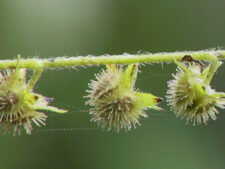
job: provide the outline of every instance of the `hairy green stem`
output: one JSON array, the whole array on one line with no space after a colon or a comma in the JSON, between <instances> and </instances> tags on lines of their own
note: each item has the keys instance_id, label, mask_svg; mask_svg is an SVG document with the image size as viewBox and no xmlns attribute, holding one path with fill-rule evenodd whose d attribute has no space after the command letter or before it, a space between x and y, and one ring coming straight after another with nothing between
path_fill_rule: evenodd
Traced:
<instances>
[{"instance_id":1,"label":"hairy green stem","mask_svg":"<svg viewBox=\"0 0 225 169\"><path fill-rule=\"evenodd\" d=\"M208 72L208 76L206 77L205 84L208 85L209 85L212 79L214 74L219 67L221 66L222 62L218 62L218 60L213 60L215 61L211 61L211 65L209 71Z\"/></svg>"},{"instance_id":2,"label":"hairy green stem","mask_svg":"<svg viewBox=\"0 0 225 169\"><path fill-rule=\"evenodd\" d=\"M183 57L188 55L197 60L203 60L213 62L218 58L219 59L225 59L225 50L215 50L209 51L210 50L206 51L178 52L165 53L145 54L129 55L131 54L104 56L106 55L100 56L90 56L84 57L80 56L74 57L61 57L46 59L30 58L32 59L20 59L19 67L22 68L34 69L57 68L63 67L86 66L92 65L113 64L120 64L143 63L147 63L168 62L172 62L175 60L182 60ZM15 60L1 60L0 63L0 69L6 69L11 68L16 66L17 61Z\"/></svg>"},{"instance_id":3,"label":"hairy green stem","mask_svg":"<svg viewBox=\"0 0 225 169\"><path fill-rule=\"evenodd\" d=\"M43 69L39 68L40 69L35 69L32 76L27 85L27 91L30 92L34 87L36 83L40 77L42 73Z\"/></svg>"}]
</instances>

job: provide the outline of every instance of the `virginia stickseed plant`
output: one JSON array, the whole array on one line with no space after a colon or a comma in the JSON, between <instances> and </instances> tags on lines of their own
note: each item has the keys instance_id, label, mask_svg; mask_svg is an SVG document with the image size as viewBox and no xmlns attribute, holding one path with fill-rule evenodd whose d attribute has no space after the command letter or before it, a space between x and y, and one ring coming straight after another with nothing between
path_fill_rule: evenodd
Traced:
<instances>
[{"instance_id":1,"label":"virginia stickseed plant","mask_svg":"<svg viewBox=\"0 0 225 169\"><path fill-rule=\"evenodd\" d=\"M141 117L148 117L146 111L148 109L163 110L156 105L163 100L162 99L150 93L145 93L135 89L135 84L137 76L139 64L152 63L173 62L178 66L176 74L173 74L173 79L168 82L167 100L168 104L177 117L186 118L187 123L190 122L198 125L202 123L207 124L207 121L211 119L215 120L216 116L219 112L217 108L224 109L225 101L225 93L216 91L210 87L210 83L213 76L216 71L222 64L221 60L225 59L225 50L204 50L206 51L165 53L131 55L127 54L121 55L104 56L70 57L61 57L46 59L40 59L36 58L30 59L21 59L19 55L17 60L4 60L0 61L0 124L4 133L12 133L15 135L20 135L21 131L25 130L27 134L31 135L33 128L33 123L37 126L45 125L47 115L40 111L45 110L60 113L66 113L67 111L49 105L54 99L48 98L34 92L33 89L41 74L44 69L53 68L63 68L85 66L106 65L106 69L95 75L95 80L91 80L85 98L87 98L86 104L91 107L89 112L91 116L91 120L95 122L104 129L113 129L118 132L122 129L129 130L133 127L140 124ZM26 73L28 69L33 69L33 76L27 81Z\"/></svg>"}]
</instances>

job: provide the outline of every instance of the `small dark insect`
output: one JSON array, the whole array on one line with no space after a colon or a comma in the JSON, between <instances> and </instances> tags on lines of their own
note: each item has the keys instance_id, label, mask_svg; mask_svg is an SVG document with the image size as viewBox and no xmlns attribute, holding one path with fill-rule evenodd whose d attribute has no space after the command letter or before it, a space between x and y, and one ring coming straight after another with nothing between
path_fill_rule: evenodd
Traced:
<instances>
[{"instance_id":1,"label":"small dark insect","mask_svg":"<svg viewBox=\"0 0 225 169\"><path fill-rule=\"evenodd\" d=\"M16 67L14 66L10 66L9 69L16 69Z\"/></svg>"},{"instance_id":2,"label":"small dark insect","mask_svg":"<svg viewBox=\"0 0 225 169\"><path fill-rule=\"evenodd\" d=\"M186 62L190 62L198 64L199 64L203 69L206 65L202 62L193 58L192 57L191 55L184 55L181 60L181 61Z\"/></svg>"},{"instance_id":3,"label":"small dark insect","mask_svg":"<svg viewBox=\"0 0 225 169\"><path fill-rule=\"evenodd\" d=\"M194 57L193 59L191 55L185 55L183 56L181 61L183 61L194 62L199 63L199 61L194 59Z\"/></svg>"},{"instance_id":4,"label":"small dark insect","mask_svg":"<svg viewBox=\"0 0 225 169\"><path fill-rule=\"evenodd\" d=\"M56 60L54 58L50 58L49 60L50 62L54 62Z\"/></svg>"}]
</instances>

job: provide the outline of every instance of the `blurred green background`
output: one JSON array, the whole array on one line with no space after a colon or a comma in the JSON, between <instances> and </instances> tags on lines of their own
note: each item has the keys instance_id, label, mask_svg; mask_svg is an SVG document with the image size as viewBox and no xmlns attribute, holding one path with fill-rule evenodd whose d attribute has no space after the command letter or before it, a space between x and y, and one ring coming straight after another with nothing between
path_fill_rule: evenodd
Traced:
<instances>
[{"instance_id":1,"label":"blurred green background","mask_svg":"<svg viewBox=\"0 0 225 169\"><path fill-rule=\"evenodd\" d=\"M91 122L83 97L91 78L94 78L93 74L98 72L102 67L90 67L77 70L70 69L56 70L46 70L35 88L36 92L55 98L53 105L70 110L66 115L58 115L47 111L48 118L46 127L36 128L31 136L24 135L16 137L0 134L0 169L66 169L70 168L87 169L219 169L225 169L225 137L224 133L225 125L225 113L221 109L217 120L209 122L207 126L203 125L196 127L186 125L184 120L177 119L164 102L160 106L165 108L165 112L148 111L150 117L142 120L142 126L128 132L103 132L95 123ZM121 54L125 52L136 54L140 52L165 52L207 49L225 45L225 23L224 14L225 0L219 0L127 0L19 0L9 1L5 0L0 0L0 59L14 59L18 53L25 58L36 56L42 58L47 57L87 55L92 54L96 55L109 54ZM175 64L155 64L142 67L136 85L139 89L165 98L168 80L172 78L170 73L175 72ZM223 65L219 70L213 80L212 86L219 91L224 91L225 66Z\"/></svg>"}]
</instances>

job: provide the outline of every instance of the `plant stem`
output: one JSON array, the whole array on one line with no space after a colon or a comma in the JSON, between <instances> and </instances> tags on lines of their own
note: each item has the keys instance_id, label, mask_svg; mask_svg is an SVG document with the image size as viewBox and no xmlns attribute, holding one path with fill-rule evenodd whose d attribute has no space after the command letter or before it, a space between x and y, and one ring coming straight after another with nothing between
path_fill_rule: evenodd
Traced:
<instances>
[{"instance_id":1,"label":"plant stem","mask_svg":"<svg viewBox=\"0 0 225 169\"><path fill-rule=\"evenodd\" d=\"M183 52L160 53L152 54L140 54L134 55L126 54L122 55L100 56L90 56L84 57L80 56L74 57L61 57L46 59L30 58L32 59L20 59L19 67L22 68L34 69L57 68L63 67L86 66L92 65L113 64L121 64L142 63L146 63L169 62L173 62L173 60L181 60L185 55L189 55L194 59L199 60L203 60L213 62L218 58L219 59L225 59L225 50L214 50L210 51L205 51ZM6 69L17 66L16 65L17 60L1 60L0 63L0 69Z\"/></svg>"},{"instance_id":2,"label":"plant stem","mask_svg":"<svg viewBox=\"0 0 225 169\"><path fill-rule=\"evenodd\" d=\"M30 92L31 92L31 91L34 87L34 86L40 77L42 72L42 70L40 67L39 69L35 69L32 76L27 85L27 91Z\"/></svg>"}]
</instances>

